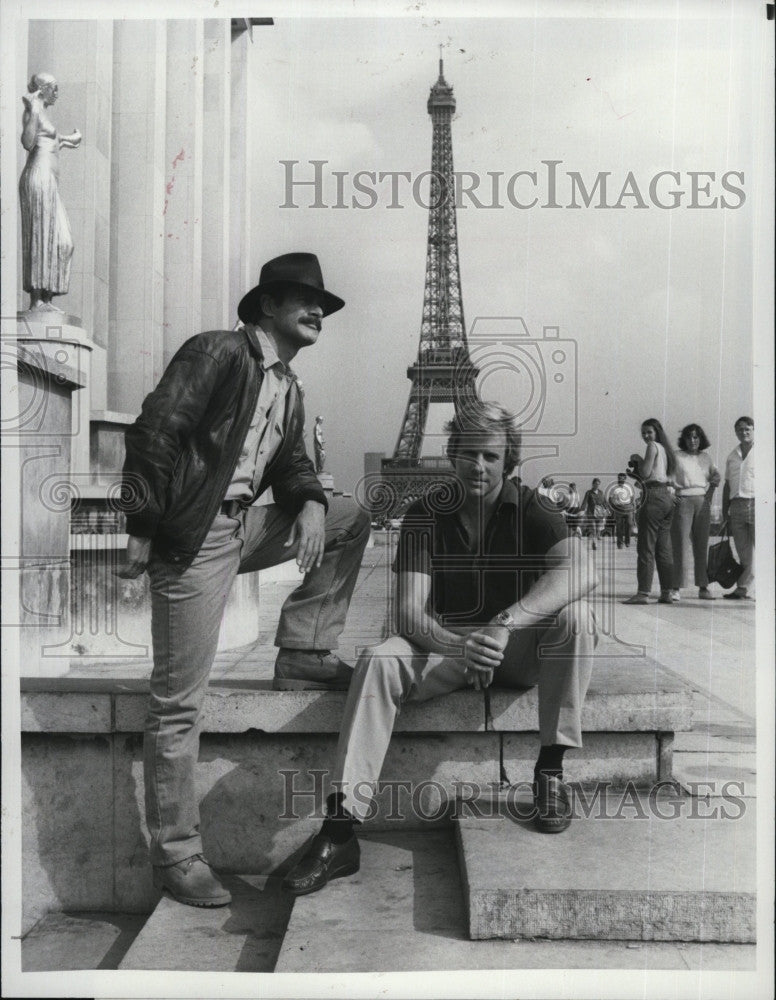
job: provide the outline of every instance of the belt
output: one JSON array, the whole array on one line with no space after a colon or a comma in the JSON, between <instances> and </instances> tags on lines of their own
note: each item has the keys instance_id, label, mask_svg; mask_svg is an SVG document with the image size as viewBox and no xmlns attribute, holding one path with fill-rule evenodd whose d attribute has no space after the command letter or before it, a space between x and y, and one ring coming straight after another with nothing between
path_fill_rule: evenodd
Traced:
<instances>
[{"instance_id":1,"label":"belt","mask_svg":"<svg viewBox=\"0 0 776 1000\"><path fill-rule=\"evenodd\" d=\"M645 487L649 489L669 489L667 482L653 481L648 481L644 483Z\"/></svg>"},{"instance_id":2,"label":"belt","mask_svg":"<svg viewBox=\"0 0 776 1000\"><path fill-rule=\"evenodd\" d=\"M237 518L248 507L243 501L236 499L223 501L220 507L220 513L224 514L232 518Z\"/></svg>"}]
</instances>

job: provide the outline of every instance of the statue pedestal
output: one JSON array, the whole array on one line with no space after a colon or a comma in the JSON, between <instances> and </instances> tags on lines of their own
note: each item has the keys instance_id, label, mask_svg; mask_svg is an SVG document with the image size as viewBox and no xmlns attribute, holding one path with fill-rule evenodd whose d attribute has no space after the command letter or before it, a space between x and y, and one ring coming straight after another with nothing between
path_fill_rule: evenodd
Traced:
<instances>
[{"instance_id":1,"label":"statue pedestal","mask_svg":"<svg viewBox=\"0 0 776 1000\"><path fill-rule=\"evenodd\" d=\"M17 338L20 344L29 343L33 350L45 357L56 367L64 367L78 373L77 388L82 390L74 395L72 402L72 413L69 431L71 458L71 471L77 475L87 475L90 470L89 445L91 406L91 356L94 345L80 324L80 318L55 310L35 309L17 313ZM62 427L60 433L68 433Z\"/></svg>"},{"instance_id":2,"label":"statue pedestal","mask_svg":"<svg viewBox=\"0 0 776 1000\"><path fill-rule=\"evenodd\" d=\"M317 472L317 477L325 493L330 494L334 494L334 480L332 474L325 472Z\"/></svg>"},{"instance_id":3,"label":"statue pedestal","mask_svg":"<svg viewBox=\"0 0 776 1000\"><path fill-rule=\"evenodd\" d=\"M70 665L66 644L70 634L70 558L69 543L71 504L74 494L72 473L73 427L77 425L78 392L86 382L80 363L85 348L80 337L66 334L62 314L51 312L40 325L29 322L23 313L17 324L18 414L8 428L8 439L18 439L21 488L19 519L19 620L20 660L27 675L50 676L65 672ZM88 439L88 416L85 428Z\"/></svg>"}]
</instances>

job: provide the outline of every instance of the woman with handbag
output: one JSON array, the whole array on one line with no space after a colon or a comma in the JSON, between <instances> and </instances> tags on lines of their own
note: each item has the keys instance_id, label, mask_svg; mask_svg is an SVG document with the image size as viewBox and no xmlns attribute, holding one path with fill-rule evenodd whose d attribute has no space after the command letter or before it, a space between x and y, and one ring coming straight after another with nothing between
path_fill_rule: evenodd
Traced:
<instances>
[{"instance_id":1,"label":"woman with handbag","mask_svg":"<svg viewBox=\"0 0 776 1000\"><path fill-rule=\"evenodd\" d=\"M608 507L603 492L600 488L600 479L594 478L592 482L591 489L587 490L584 496L582 506L587 522L587 532L592 538L592 549L597 549L597 540L601 537L608 514Z\"/></svg>"},{"instance_id":2,"label":"woman with handbag","mask_svg":"<svg viewBox=\"0 0 776 1000\"><path fill-rule=\"evenodd\" d=\"M671 529L674 571L672 592L678 599L682 587L686 586L686 577L692 560L694 568L694 582L698 589L698 598L705 600L715 600L709 589L709 579L707 573L707 555L710 526L711 503L714 491L721 481L720 474L706 453L710 443L701 426L693 423L683 427L679 438L674 480L677 488L677 497Z\"/></svg>"},{"instance_id":3,"label":"woman with handbag","mask_svg":"<svg viewBox=\"0 0 776 1000\"><path fill-rule=\"evenodd\" d=\"M656 564L661 590L659 603L672 603L673 573L673 560L671 538L671 526L674 510L674 496L670 485L676 466L675 455L662 426L656 418L649 418L641 425L641 435L647 446L643 457L635 453L631 455L629 466L642 481L644 489L644 498L638 512L637 563L637 593L623 603L648 605Z\"/></svg>"}]
</instances>

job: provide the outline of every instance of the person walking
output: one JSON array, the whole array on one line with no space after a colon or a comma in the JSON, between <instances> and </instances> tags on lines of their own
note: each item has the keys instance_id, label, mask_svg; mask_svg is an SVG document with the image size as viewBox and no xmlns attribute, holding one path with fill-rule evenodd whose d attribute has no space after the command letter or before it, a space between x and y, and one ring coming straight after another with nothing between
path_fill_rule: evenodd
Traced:
<instances>
[{"instance_id":1,"label":"person walking","mask_svg":"<svg viewBox=\"0 0 776 1000\"><path fill-rule=\"evenodd\" d=\"M582 506L587 525L587 532L592 538L592 550L597 549L597 541L601 536L605 526L609 510L603 492L600 488L600 479L594 478L590 489L586 491L583 499Z\"/></svg>"}]
</instances>

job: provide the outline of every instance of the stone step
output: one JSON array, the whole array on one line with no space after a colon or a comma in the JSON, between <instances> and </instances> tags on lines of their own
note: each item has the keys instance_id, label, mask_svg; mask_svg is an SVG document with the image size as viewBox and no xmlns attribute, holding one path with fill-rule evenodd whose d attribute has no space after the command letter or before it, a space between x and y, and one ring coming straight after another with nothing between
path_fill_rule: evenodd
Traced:
<instances>
[{"instance_id":1,"label":"stone step","mask_svg":"<svg viewBox=\"0 0 776 1000\"><path fill-rule=\"evenodd\" d=\"M650 658L616 659L608 658L597 661L584 706L584 729L589 732L673 732L692 728L691 689ZM143 731L149 685L147 677L63 677L53 678L22 677L22 730L32 732L117 732L138 733ZM211 680L204 709L203 732L233 733L255 730L267 733L339 733L346 693L321 691L272 691L270 679L258 679L246 664L240 673ZM397 719L395 732L485 732L486 720L482 695L463 689L438 699L405 705ZM536 688L516 691L493 687L491 700L492 730L497 732L538 730Z\"/></svg>"},{"instance_id":2,"label":"stone step","mask_svg":"<svg viewBox=\"0 0 776 1000\"><path fill-rule=\"evenodd\" d=\"M456 833L472 938L632 939L640 941L753 942L755 938L756 877L755 854L755 802L739 798L705 800L673 794L656 798L630 789L623 793L606 793L596 799L592 793L575 790L574 821L562 835L543 835L533 828L530 800L501 797L494 803L484 800L455 821Z\"/></svg>"},{"instance_id":3,"label":"stone step","mask_svg":"<svg viewBox=\"0 0 776 1000\"><path fill-rule=\"evenodd\" d=\"M525 970L575 969L652 971L673 969L684 975L690 970L753 970L755 946L616 941L470 939L455 845L450 831L418 832L360 835L361 869L355 876L333 881L320 892L296 899L275 970L279 973L371 973L441 970L499 970L499 979L478 980L478 991L487 990L487 996L525 993ZM423 988L415 983L417 996Z\"/></svg>"},{"instance_id":4,"label":"stone step","mask_svg":"<svg viewBox=\"0 0 776 1000\"><path fill-rule=\"evenodd\" d=\"M119 966L120 970L162 970L260 972L273 972L294 900L280 889L280 877L246 876L226 876L223 880L232 894L232 903L226 907L204 908L179 904L164 894Z\"/></svg>"}]
</instances>

